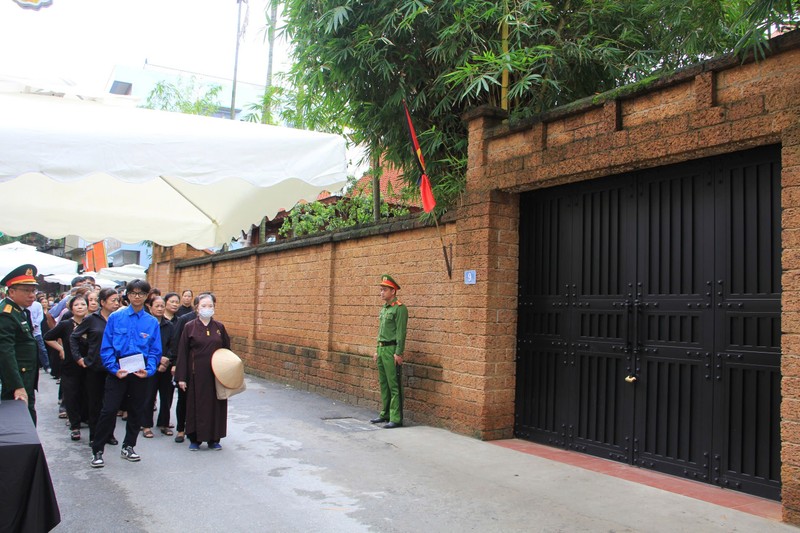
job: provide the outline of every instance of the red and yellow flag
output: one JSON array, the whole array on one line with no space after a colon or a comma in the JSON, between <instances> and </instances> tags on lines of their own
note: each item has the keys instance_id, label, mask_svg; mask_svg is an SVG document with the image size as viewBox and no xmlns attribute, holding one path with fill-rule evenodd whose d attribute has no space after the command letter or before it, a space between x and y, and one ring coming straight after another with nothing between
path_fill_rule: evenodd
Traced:
<instances>
[{"instance_id":1,"label":"red and yellow flag","mask_svg":"<svg viewBox=\"0 0 800 533\"><path fill-rule=\"evenodd\" d=\"M429 178L426 173L425 163L412 121L409 110L404 100L403 104L407 121L408 129L414 150L417 162L421 172L421 176L418 180L423 207L426 213L430 213L435 208L436 204Z\"/></svg>"}]
</instances>

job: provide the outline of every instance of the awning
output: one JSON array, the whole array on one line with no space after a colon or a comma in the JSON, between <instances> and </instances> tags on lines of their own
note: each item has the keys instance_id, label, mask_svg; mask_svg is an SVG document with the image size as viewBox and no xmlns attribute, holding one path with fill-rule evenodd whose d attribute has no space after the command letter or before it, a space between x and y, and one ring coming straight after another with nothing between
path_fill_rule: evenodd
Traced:
<instances>
[{"instance_id":1,"label":"awning","mask_svg":"<svg viewBox=\"0 0 800 533\"><path fill-rule=\"evenodd\" d=\"M40 252L35 247L17 242L13 242L8 244L0 246L0 279L14 269L24 264L34 264L37 268L37 273L41 275L62 274L71 278L77 276L78 263L74 261L48 254Z\"/></svg>"},{"instance_id":2,"label":"awning","mask_svg":"<svg viewBox=\"0 0 800 533\"><path fill-rule=\"evenodd\" d=\"M201 249L227 242L255 224L302 199L313 201L322 190L337 191L346 181L345 141L341 136L222 119L141 109L50 94L21 93L19 83L6 83L0 78L0 198L4 198L0 230L12 236L34 231L55 239L72 233L92 242L111 237L129 243L147 239L166 246L185 242Z\"/></svg>"}]
</instances>

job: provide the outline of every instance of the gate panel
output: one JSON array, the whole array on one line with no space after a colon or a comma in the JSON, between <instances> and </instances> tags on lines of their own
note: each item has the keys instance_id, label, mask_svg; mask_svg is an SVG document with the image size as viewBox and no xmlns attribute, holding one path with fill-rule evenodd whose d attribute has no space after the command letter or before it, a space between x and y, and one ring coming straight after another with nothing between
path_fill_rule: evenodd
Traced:
<instances>
[{"instance_id":1,"label":"gate panel","mask_svg":"<svg viewBox=\"0 0 800 533\"><path fill-rule=\"evenodd\" d=\"M780 242L780 158L777 146L729 156L717 171L717 233L716 260L720 266L717 284L717 333L715 361L715 382L714 481L719 484L776 499L780 494L780 297L781 290Z\"/></svg>"},{"instance_id":2,"label":"gate panel","mask_svg":"<svg viewBox=\"0 0 800 533\"><path fill-rule=\"evenodd\" d=\"M520 264L519 301L517 347L517 383L515 429L517 435L549 444L566 446L565 413L571 408L573 392L567 376L568 292L564 287L567 265L570 261L568 252L570 225L568 199L562 194L543 194L534 196L523 196L520 219L520 233L526 236L520 240Z\"/></svg>"},{"instance_id":3,"label":"gate panel","mask_svg":"<svg viewBox=\"0 0 800 533\"><path fill-rule=\"evenodd\" d=\"M714 231L713 226L713 181L710 163L695 163L659 169L639 181L638 228L638 276L636 296L636 341L634 349L636 364L636 434L634 442L634 460L637 464L672 474L708 481L710 464L713 384L709 369L713 347L713 319L712 296Z\"/></svg>"},{"instance_id":4,"label":"gate panel","mask_svg":"<svg viewBox=\"0 0 800 533\"><path fill-rule=\"evenodd\" d=\"M633 284L635 277L634 235L635 191L631 179L624 177L582 185L576 194L577 203L573 217L572 277L570 310L572 318L570 350L574 361L577 405L571 413L568 425L573 448L604 457L630 462L633 425L633 390L625 385L625 377L631 373L633 364L630 320Z\"/></svg>"}]
</instances>

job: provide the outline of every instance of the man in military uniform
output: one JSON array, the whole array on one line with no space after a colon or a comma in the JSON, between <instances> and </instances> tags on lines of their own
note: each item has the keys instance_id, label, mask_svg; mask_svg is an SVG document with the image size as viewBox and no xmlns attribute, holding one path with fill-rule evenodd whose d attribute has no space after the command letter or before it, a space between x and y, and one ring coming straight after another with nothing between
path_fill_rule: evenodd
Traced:
<instances>
[{"instance_id":1,"label":"man in military uniform","mask_svg":"<svg viewBox=\"0 0 800 533\"><path fill-rule=\"evenodd\" d=\"M388 422L383 427L387 429L401 427L403 423L402 402L402 387L401 383L403 356L405 346L408 312L407 307L398 300L396 294L400 287L390 275L385 274L381 277L380 288L380 297L384 302L380 315L377 349L373 357L378 367L382 406L379 416L370 421L374 424Z\"/></svg>"},{"instance_id":2,"label":"man in military uniform","mask_svg":"<svg viewBox=\"0 0 800 533\"><path fill-rule=\"evenodd\" d=\"M1 280L0 284L8 288L7 297L0 302L0 381L2 385L2 400L19 400L26 401L34 424L36 423L35 398L35 391L38 375L37 359L38 349L27 309L34 301L37 284L35 277L38 271L34 265L26 264L11 271Z\"/></svg>"}]
</instances>

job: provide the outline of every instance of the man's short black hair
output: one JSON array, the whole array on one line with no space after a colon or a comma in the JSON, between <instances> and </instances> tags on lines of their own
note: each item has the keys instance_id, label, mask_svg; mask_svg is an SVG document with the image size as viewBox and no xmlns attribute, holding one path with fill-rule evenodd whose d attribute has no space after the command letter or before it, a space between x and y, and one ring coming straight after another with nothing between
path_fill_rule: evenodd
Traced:
<instances>
[{"instance_id":1,"label":"man's short black hair","mask_svg":"<svg viewBox=\"0 0 800 533\"><path fill-rule=\"evenodd\" d=\"M77 276L71 280L71 287L75 287L83 282L87 279L83 276Z\"/></svg>"},{"instance_id":2,"label":"man's short black hair","mask_svg":"<svg viewBox=\"0 0 800 533\"><path fill-rule=\"evenodd\" d=\"M136 279L129 282L126 287L126 292L129 293L135 291L137 289L146 294L149 294L151 287L149 283L145 280L140 279Z\"/></svg>"}]
</instances>

